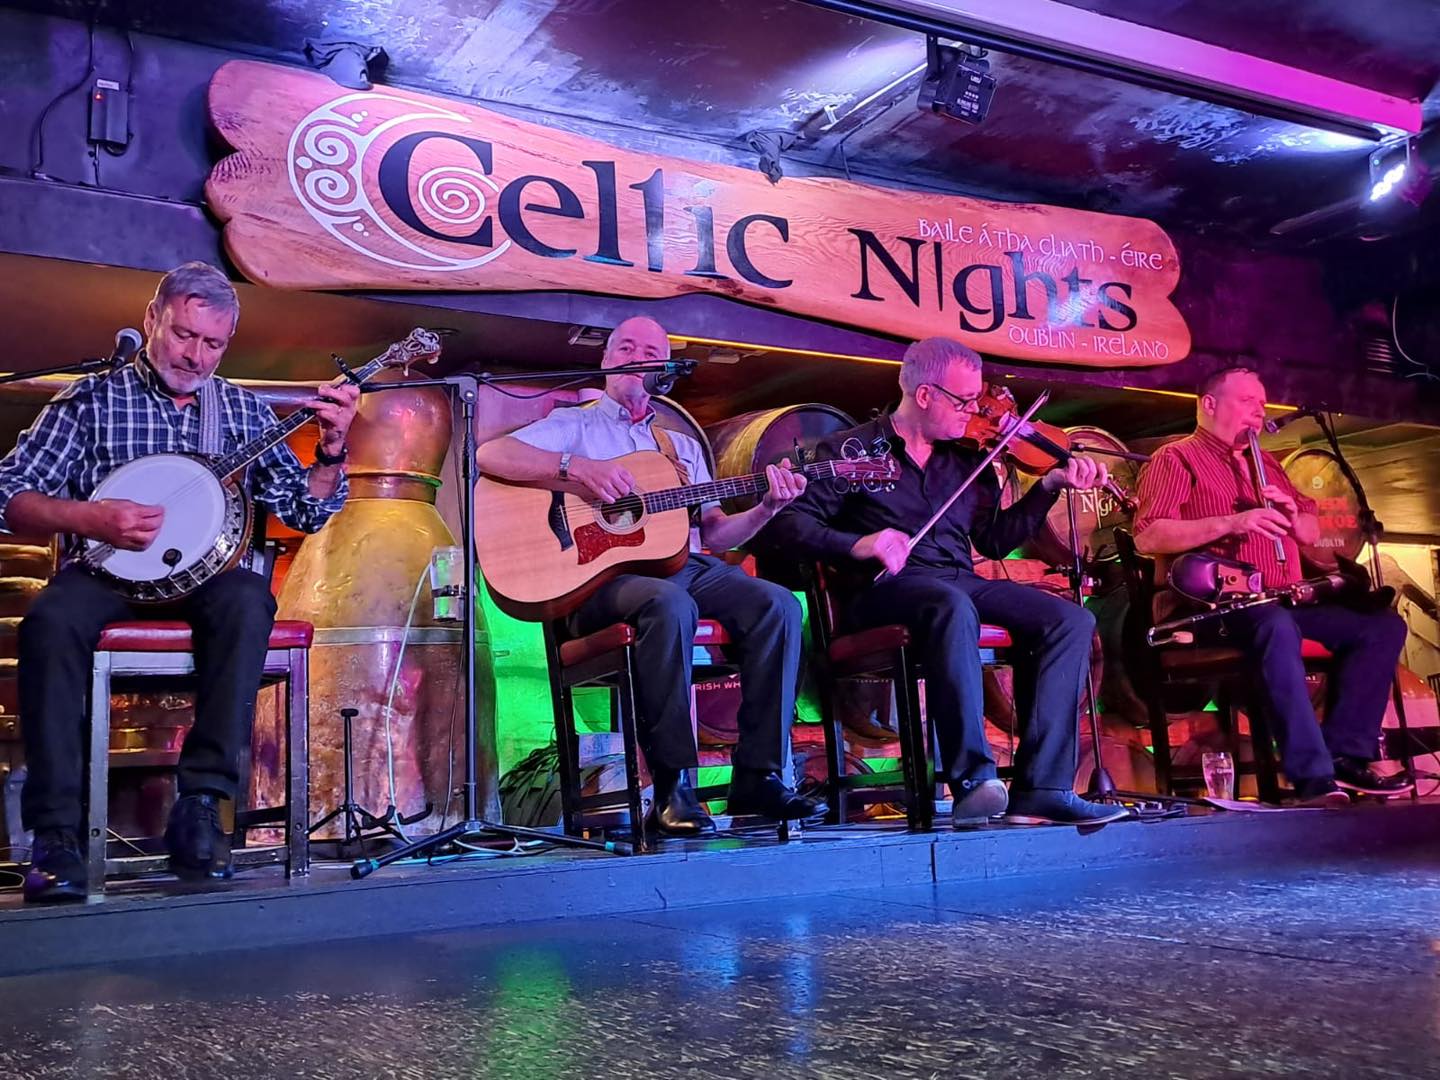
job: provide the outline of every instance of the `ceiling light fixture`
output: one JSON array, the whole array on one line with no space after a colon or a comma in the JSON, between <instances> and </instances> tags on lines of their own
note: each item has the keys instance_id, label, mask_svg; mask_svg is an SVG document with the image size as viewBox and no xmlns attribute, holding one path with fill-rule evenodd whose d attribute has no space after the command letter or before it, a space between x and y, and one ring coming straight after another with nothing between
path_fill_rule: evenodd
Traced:
<instances>
[{"instance_id":1,"label":"ceiling light fixture","mask_svg":"<svg viewBox=\"0 0 1440 1080\"><path fill-rule=\"evenodd\" d=\"M998 82L989 72L988 52L983 48L960 42L942 45L935 35L926 35L927 65L917 100L917 108L972 124L982 123L989 111Z\"/></svg>"}]
</instances>

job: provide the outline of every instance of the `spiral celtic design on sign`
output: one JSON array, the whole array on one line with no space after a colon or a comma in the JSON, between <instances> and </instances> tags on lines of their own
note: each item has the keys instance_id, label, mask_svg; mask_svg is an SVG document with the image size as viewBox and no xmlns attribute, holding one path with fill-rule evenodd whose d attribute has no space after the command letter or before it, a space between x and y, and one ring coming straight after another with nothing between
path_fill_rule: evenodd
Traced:
<instances>
[{"instance_id":1,"label":"spiral celtic design on sign","mask_svg":"<svg viewBox=\"0 0 1440 1080\"><path fill-rule=\"evenodd\" d=\"M330 236L366 257L392 267L433 272L458 272L481 266L505 253L512 244L508 238L482 255L462 259L433 248L444 241L423 245L412 235L405 235L381 215L363 184L363 169L368 156L397 128L421 121L444 121L455 124L469 124L465 116L437 107L418 108L414 103L385 94L360 92L343 95L312 110L293 128L285 160L291 189L301 206ZM419 178L414 201L441 226L457 227L477 222L486 213L487 191L499 193L497 182L479 170L450 164L431 169Z\"/></svg>"},{"instance_id":2,"label":"spiral celtic design on sign","mask_svg":"<svg viewBox=\"0 0 1440 1080\"><path fill-rule=\"evenodd\" d=\"M417 183L416 202L433 217L443 224L454 227L473 224L482 217L486 207L483 183L490 179L478 171L460 166L443 166L428 171L420 177Z\"/></svg>"}]
</instances>

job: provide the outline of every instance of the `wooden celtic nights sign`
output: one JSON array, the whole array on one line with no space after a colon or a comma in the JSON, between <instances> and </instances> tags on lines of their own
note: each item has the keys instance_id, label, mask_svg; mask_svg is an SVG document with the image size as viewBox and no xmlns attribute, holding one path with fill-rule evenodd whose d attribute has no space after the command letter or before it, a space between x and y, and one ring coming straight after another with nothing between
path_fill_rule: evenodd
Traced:
<instances>
[{"instance_id":1,"label":"wooden celtic nights sign","mask_svg":"<svg viewBox=\"0 0 1440 1080\"><path fill-rule=\"evenodd\" d=\"M231 61L215 74L209 92L210 118L234 152L215 165L206 187L206 200L221 220L230 257L252 281L289 289L390 289L456 291L562 290L650 298L704 291L752 304L906 338L948 334L988 353L1029 360L1110 367L1172 363L1187 355L1190 333L1170 297L1180 272L1175 248L1161 228L1146 220L1036 205L1009 204L880 188L830 179L786 178L774 186L758 171L638 153L466 104L389 88L349 91L320 74L250 61Z\"/></svg>"}]
</instances>

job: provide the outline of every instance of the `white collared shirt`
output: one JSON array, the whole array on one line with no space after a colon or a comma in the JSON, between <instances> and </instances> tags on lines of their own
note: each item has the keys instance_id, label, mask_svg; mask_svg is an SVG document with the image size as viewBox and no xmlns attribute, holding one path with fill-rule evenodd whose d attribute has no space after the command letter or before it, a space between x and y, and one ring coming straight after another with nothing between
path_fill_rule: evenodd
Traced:
<instances>
[{"instance_id":1,"label":"white collared shirt","mask_svg":"<svg viewBox=\"0 0 1440 1080\"><path fill-rule=\"evenodd\" d=\"M511 437L537 449L563 453L568 452L597 460L607 460L638 451L660 451L652 429L657 416L653 409L635 422L613 397L605 393L595 401L584 405L557 407L547 416L511 433ZM685 466L689 484L709 483L712 479L701 443L689 435L667 429L680 462ZM701 550L698 527L690 529L690 548L693 553ZM719 503L703 503L702 512Z\"/></svg>"}]
</instances>

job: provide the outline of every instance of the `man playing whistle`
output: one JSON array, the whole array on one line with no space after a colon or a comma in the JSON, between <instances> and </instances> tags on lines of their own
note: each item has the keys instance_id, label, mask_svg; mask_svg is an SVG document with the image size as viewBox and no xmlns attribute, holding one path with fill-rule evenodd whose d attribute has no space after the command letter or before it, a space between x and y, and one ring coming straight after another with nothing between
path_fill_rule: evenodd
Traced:
<instances>
[{"instance_id":1,"label":"man playing whistle","mask_svg":"<svg viewBox=\"0 0 1440 1080\"><path fill-rule=\"evenodd\" d=\"M1342 805L1350 800L1343 790L1384 796L1403 793L1413 786L1399 777L1379 777L1371 767L1395 668L1408 628L1393 611L1359 612L1334 603L1292 608L1273 604L1235 612L1211 633L1223 633L1225 642L1251 656L1281 754L1283 767L1302 804ZM1248 440L1263 427L1266 389L1255 371L1235 366L1209 375L1198 388L1196 431L1159 449L1140 473L1135 528L1136 549L1158 558L1157 572L1164 575L1170 556L1195 550L1245 562L1260 570L1265 588L1287 586L1302 579L1299 544L1312 544L1320 537L1315 502L1299 494L1274 456L1261 452L1268 484L1257 491ZM1300 643L1305 637L1319 642L1334 654L1323 730L1319 725L1307 691Z\"/></svg>"}]
</instances>

